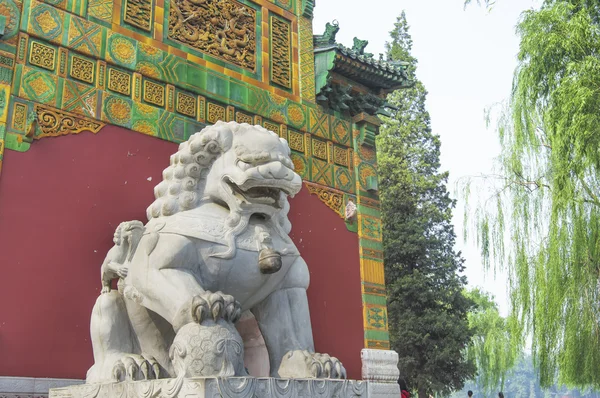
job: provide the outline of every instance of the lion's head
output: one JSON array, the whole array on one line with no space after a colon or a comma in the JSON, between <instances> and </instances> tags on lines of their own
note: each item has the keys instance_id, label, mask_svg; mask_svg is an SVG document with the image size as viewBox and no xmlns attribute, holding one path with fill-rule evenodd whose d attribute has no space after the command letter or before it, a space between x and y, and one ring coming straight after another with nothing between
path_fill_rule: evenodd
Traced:
<instances>
[{"instance_id":1,"label":"lion's head","mask_svg":"<svg viewBox=\"0 0 600 398\"><path fill-rule=\"evenodd\" d=\"M163 171L163 180L155 188L155 200L147 210L148 219L170 216L179 212L193 209L205 202L213 202L229 209L230 216L227 222L233 228L240 226L253 214L260 214L269 219L274 219L288 234L290 225L286 218L289 207L287 197L298 193L302 185L301 177L294 171L287 142L276 134L261 127L245 124L218 122L189 137L188 141L181 144L177 153L171 156L170 165Z\"/></svg>"},{"instance_id":2,"label":"lion's head","mask_svg":"<svg viewBox=\"0 0 600 398\"><path fill-rule=\"evenodd\" d=\"M118 246L126 244L131 244L135 239L139 240L139 236L141 236L143 232L144 226L142 222L138 221L127 221L119 224L114 233L113 238L113 243Z\"/></svg>"}]
</instances>

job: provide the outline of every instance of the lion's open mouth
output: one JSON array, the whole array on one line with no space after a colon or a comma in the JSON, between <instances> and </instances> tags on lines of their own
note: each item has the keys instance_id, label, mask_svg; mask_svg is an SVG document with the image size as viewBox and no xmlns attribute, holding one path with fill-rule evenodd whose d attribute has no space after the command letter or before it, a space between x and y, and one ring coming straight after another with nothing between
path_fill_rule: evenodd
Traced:
<instances>
[{"instance_id":1,"label":"lion's open mouth","mask_svg":"<svg viewBox=\"0 0 600 398\"><path fill-rule=\"evenodd\" d=\"M231 179L226 179L226 182L234 196L250 204L261 204L275 207L279 207L280 192L285 189L277 187L256 186L245 188L236 184Z\"/></svg>"}]
</instances>

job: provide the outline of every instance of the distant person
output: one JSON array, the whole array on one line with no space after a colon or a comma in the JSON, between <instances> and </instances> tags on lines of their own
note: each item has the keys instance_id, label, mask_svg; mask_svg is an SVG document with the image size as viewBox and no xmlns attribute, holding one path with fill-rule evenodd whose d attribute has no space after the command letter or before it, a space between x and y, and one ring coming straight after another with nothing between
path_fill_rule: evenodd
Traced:
<instances>
[{"instance_id":1,"label":"distant person","mask_svg":"<svg viewBox=\"0 0 600 398\"><path fill-rule=\"evenodd\" d=\"M467 393L469 398L472 398L473 394L473 391L469 390L468 391Z\"/></svg>"},{"instance_id":2,"label":"distant person","mask_svg":"<svg viewBox=\"0 0 600 398\"><path fill-rule=\"evenodd\" d=\"M501 392L498 393L498 398L504 398L504 394Z\"/></svg>"},{"instance_id":3,"label":"distant person","mask_svg":"<svg viewBox=\"0 0 600 398\"><path fill-rule=\"evenodd\" d=\"M399 381L401 392L401 398L410 398L410 394L406 383L403 379L399 379Z\"/></svg>"}]
</instances>

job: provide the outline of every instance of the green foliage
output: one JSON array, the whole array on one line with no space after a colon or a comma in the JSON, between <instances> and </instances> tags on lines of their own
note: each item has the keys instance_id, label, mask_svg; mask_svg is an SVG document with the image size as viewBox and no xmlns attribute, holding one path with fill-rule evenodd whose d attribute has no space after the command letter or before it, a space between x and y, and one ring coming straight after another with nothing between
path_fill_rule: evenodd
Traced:
<instances>
[{"instance_id":1,"label":"green foliage","mask_svg":"<svg viewBox=\"0 0 600 398\"><path fill-rule=\"evenodd\" d=\"M517 360L514 367L507 373L505 383L502 388L499 386L494 390L486 392L473 380L466 383L462 391L459 391L451 395L450 398L467 398L467 391L471 389L474 393L474 398L497 398L497 391L503 391L505 397L516 398L557 398L561 397L584 398L600 398L599 393L589 389L580 390L557 385L553 385L545 389L540 386L531 356L523 356Z\"/></svg>"},{"instance_id":2,"label":"green foliage","mask_svg":"<svg viewBox=\"0 0 600 398\"><path fill-rule=\"evenodd\" d=\"M469 344L472 334L468 325L467 314L473 303L461 293L467 281L459 274L463 269L463 259L454 250L455 236L451 220L454 201L450 199L446 187L447 173L440 172L440 138L431 132L429 115L425 108L426 90L421 82L416 81L412 88L397 91L388 97L388 101L399 109L395 117L385 118L378 140L378 161L384 228L385 266L388 291L388 309L392 348L400 354L400 369L410 389L418 391L420 396L430 393L445 393L461 388L465 380L473 376L475 369L473 363L464 355L464 348ZM409 73L414 77L417 61L410 53L412 44L404 12L398 19L387 47L388 59L410 62Z\"/></svg>"},{"instance_id":3,"label":"green foliage","mask_svg":"<svg viewBox=\"0 0 600 398\"><path fill-rule=\"evenodd\" d=\"M484 5L490 8L495 4L495 0L475 0L475 3L479 5ZM466 0L464 1L464 5L466 8L469 4L473 3L473 0Z\"/></svg>"},{"instance_id":4,"label":"green foliage","mask_svg":"<svg viewBox=\"0 0 600 398\"><path fill-rule=\"evenodd\" d=\"M469 325L474 331L472 343L468 348L468 356L476 365L477 369L476 384L478 388L484 395L488 396L498 388L503 389L507 373L511 370L522 351L521 337L512 333L514 318L510 317L506 319L501 316L493 297L478 289L474 289L464 294L476 303L475 309L469 313Z\"/></svg>"},{"instance_id":5,"label":"green foliage","mask_svg":"<svg viewBox=\"0 0 600 398\"><path fill-rule=\"evenodd\" d=\"M525 11L517 28L521 40L511 99L501 120L499 129L502 151L499 161L500 171L495 183L494 199L479 203L474 218L479 243L486 263L508 268L510 278L513 315L517 320L515 332L533 336L532 353L543 386L552 385L557 377L559 382L575 386L600 387L600 336L599 332L600 274L600 183L597 176L600 169L600 3L589 0L546 0L539 10ZM500 203L501 213L490 203Z\"/></svg>"}]
</instances>

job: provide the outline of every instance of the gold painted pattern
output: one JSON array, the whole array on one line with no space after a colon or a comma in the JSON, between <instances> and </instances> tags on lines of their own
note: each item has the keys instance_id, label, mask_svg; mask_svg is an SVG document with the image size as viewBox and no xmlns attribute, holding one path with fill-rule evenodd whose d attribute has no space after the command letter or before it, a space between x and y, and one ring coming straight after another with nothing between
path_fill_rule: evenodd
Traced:
<instances>
[{"instance_id":1,"label":"gold painted pattern","mask_svg":"<svg viewBox=\"0 0 600 398\"><path fill-rule=\"evenodd\" d=\"M336 164L348 167L348 152L346 148L339 147L334 145L333 150L333 155L334 161Z\"/></svg>"},{"instance_id":2,"label":"gold painted pattern","mask_svg":"<svg viewBox=\"0 0 600 398\"><path fill-rule=\"evenodd\" d=\"M29 58L30 64L44 68L50 70L55 70L56 54L56 50L53 48L42 44L37 42L32 42Z\"/></svg>"},{"instance_id":3,"label":"gold painted pattern","mask_svg":"<svg viewBox=\"0 0 600 398\"><path fill-rule=\"evenodd\" d=\"M152 5L152 0L125 0L125 10L124 21L130 24L147 31L151 31L152 12L153 8Z\"/></svg>"},{"instance_id":4,"label":"gold painted pattern","mask_svg":"<svg viewBox=\"0 0 600 398\"><path fill-rule=\"evenodd\" d=\"M251 116L245 114L240 112L237 112L236 115L236 122L241 123L253 124L253 120Z\"/></svg>"},{"instance_id":5,"label":"gold painted pattern","mask_svg":"<svg viewBox=\"0 0 600 398\"><path fill-rule=\"evenodd\" d=\"M289 130L289 145L291 149L300 152L304 152L305 149L304 144L304 135L301 133Z\"/></svg>"},{"instance_id":6,"label":"gold painted pattern","mask_svg":"<svg viewBox=\"0 0 600 398\"><path fill-rule=\"evenodd\" d=\"M13 128L20 131L24 131L25 127L26 121L27 106L21 103L15 103L13 110L13 114L12 125Z\"/></svg>"},{"instance_id":7,"label":"gold painted pattern","mask_svg":"<svg viewBox=\"0 0 600 398\"><path fill-rule=\"evenodd\" d=\"M225 108L221 106L212 103L208 103L208 112L207 121L210 123L215 123L220 120L225 122Z\"/></svg>"},{"instance_id":8,"label":"gold painted pattern","mask_svg":"<svg viewBox=\"0 0 600 398\"><path fill-rule=\"evenodd\" d=\"M291 27L290 23L274 16L271 16L271 58L271 81L286 88L291 88Z\"/></svg>"},{"instance_id":9,"label":"gold painted pattern","mask_svg":"<svg viewBox=\"0 0 600 398\"><path fill-rule=\"evenodd\" d=\"M316 157L325 160L327 160L327 142L316 139L312 139L312 155Z\"/></svg>"},{"instance_id":10,"label":"gold painted pattern","mask_svg":"<svg viewBox=\"0 0 600 398\"><path fill-rule=\"evenodd\" d=\"M143 99L147 102L160 106L164 106L165 98L165 91L164 87L159 84L152 82L148 80L144 80L144 88Z\"/></svg>"},{"instance_id":11,"label":"gold painted pattern","mask_svg":"<svg viewBox=\"0 0 600 398\"><path fill-rule=\"evenodd\" d=\"M310 194L316 194L322 202L337 213L340 217L344 218L344 212L345 208L344 203L344 197L342 192L327 187L312 183L306 182L305 181L305 185L309 191Z\"/></svg>"},{"instance_id":12,"label":"gold painted pattern","mask_svg":"<svg viewBox=\"0 0 600 398\"><path fill-rule=\"evenodd\" d=\"M192 117L196 117L196 99L189 95L179 92L177 94L177 101L176 110L180 113Z\"/></svg>"},{"instance_id":13,"label":"gold painted pattern","mask_svg":"<svg viewBox=\"0 0 600 398\"><path fill-rule=\"evenodd\" d=\"M74 78L91 84L94 80L94 63L81 57L73 56L71 61L70 76Z\"/></svg>"},{"instance_id":14,"label":"gold painted pattern","mask_svg":"<svg viewBox=\"0 0 600 398\"><path fill-rule=\"evenodd\" d=\"M189 46L211 56L216 57L243 68L254 71L256 66L256 11L252 8L233 0L171 0L169 14L168 38Z\"/></svg>"},{"instance_id":15,"label":"gold painted pattern","mask_svg":"<svg viewBox=\"0 0 600 398\"><path fill-rule=\"evenodd\" d=\"M35 17L36 21L39 25L43 33L46 34L55 29L59 26L58 25L52 16L50 12L51 11L44 11Z\"/></svg>"},{"instance_id":16,"label":"gold painted pattern","mask_svg":"<svg viewBox=\"0 0 600 398\"><path fill-rule=\"evenodd\" d=\"M279 131L280 129L279 125L266 121L264 121L263 126L265 128L268 130L273 132L279 135Z\"/></svg>"},{"instance_id":17,"label":"gold painted pattern","mask_svg":"<svg viewBox=\"0 0 600 398\"><path fill-rule=\"evenodd\" d=\"M130 95L131 89L131 76L127 73L118 70L113 68L109 68L108 75L108 89L121 94L126 95Z\"/></svg>"},{"instance_id":18,"label":"gold painted pattern","mask_svg":"<svg viewBox=\"0 0 600 398\"><path fill-rule=\"evenodd\" d=\"M38 124L42 132L34 138L38 139L47 136L56 136L79 133L83 131L90 131L96 134L104 125L104 123L67 112L53 108L40 105L36 105L35 108Z\"/></svg>"}]
</instances>

